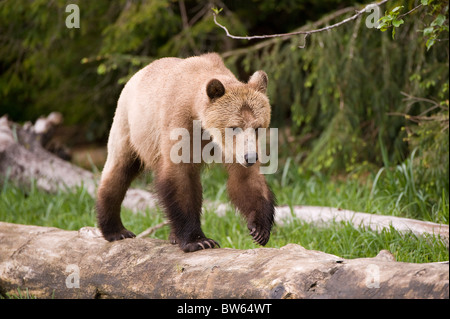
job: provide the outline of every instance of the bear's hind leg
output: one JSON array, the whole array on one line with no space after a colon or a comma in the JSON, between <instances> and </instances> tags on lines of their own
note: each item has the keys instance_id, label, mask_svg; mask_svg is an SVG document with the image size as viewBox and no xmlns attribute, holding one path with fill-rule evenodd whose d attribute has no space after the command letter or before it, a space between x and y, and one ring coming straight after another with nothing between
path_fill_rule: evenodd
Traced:
<instances>
[{"instance_id":1,"label":"bear's hind leg","mask_svg":"<svg viewBox=\"0 0 450 319\"><path fill-rule=\"evenodd\" d=\"M105 239L111 242L112 241L135 237L133 233L125 228L122 223L120 215L121 204L125 196L126 192L132 181L140 171L141 165L140 160L133 157L127 159L126 163L120 162L110 165L105 165L98 191L97 196L96 208L98 225Z\"/></svg>"}]
</instances>

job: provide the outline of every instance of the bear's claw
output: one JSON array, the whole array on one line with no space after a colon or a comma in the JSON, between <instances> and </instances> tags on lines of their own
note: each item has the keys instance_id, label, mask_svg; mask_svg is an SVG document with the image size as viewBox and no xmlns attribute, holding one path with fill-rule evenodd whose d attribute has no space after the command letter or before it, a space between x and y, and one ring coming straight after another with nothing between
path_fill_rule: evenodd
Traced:
<instances>
[{"instance_id":1,"label":"bear's claw","mask_svg":"<svg viewBox=\"0 0 450 319\"><path fill-rule=\"evenodd\" d=\"M268 232L263 230L261 231L256 229L258 228L254 227L251 230L250 234L253 238L254 242L258 244L263 246L266 245L270 237L270 232Z\"/></svg>"},{"instance_id":2,"label":"bear's claw","mask_svg":"<svg viewBox=\"0 0 450 319\"><path fill-rule=\"evenodd\" d=\"M106 240L110 242L111 242L128 238L133 238L137 236L132 232L124 228L120 231L111 233L104 233L103 235Z\"/></svg>"},{"instance_id":3,"label":"bear's claw","mask_svg":"<svg viewBox=\"0 0 450 319\"><path fill-rule=\"evenodd\" d=\"M220 248L220 246L215 240L207 238L201 238L193 242L187 243L183 245L180 245L181 249L185 252L191 252L199 250L207 249L216 247Z\"/></svg>"}]
</instances>

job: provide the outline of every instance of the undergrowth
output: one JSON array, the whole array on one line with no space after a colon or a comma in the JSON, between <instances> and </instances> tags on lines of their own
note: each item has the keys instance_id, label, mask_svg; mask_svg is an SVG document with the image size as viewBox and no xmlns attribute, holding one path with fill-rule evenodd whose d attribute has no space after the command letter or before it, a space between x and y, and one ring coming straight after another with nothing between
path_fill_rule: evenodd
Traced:
<instances>
[{"instance_id":1,"label":"undergrowth","mask_svg":"<svg viewBox=\"0 0 450 319\"><path fill-rule=\"evenodd\" d=\"M448 224L448 194L443 193L439 202L432 205L427 202L427 195L412 187L407 165L389 171L381 170L376 174L355 178L348 176L344 178L332 178L318 174L300 176L297 170L288 167L273 176L268 176L268 181L277 197L279 204L327 206L364 212L416 218ZM308 249L319 250L345 258L374 257L381 249L386 249L393 253L398 261L413 262L432 262L448 260L449 251L444 240L431 235L419 236L409 233L401 233L392 228L378 232L362 227L356 227L350 223L332 223L326 227L317 227L298 220L294 220L290 223L275 226L270 240L266 247L281 247L289 243L296 243ZM95 200L81 187L71 191L62 190L55 194L51 194L38 190L34 183L27 190L16 186L5 180L1 189L0 214L0 221L25 224L56 227L69 230L76 230L85 226L96 226L94 206ZM259 248L249 236L245 221L231 209L222 217L218 217L209 207L202 216L202 228L207 236L218 241L222 247L241 249ZM203 177L204 198L210 201L224 202L228 201L225 185L226 172L218 166L205 169ZM137 234L164 221L164 213L158 208L143 212L134 213L127 209L122 209L122 217L125 227ZM152 237L167 240L169 233L169 227L163 227L155 232ZM137 184L150 181L151 177L146 176Z\"/></svg>"}]
</instances>

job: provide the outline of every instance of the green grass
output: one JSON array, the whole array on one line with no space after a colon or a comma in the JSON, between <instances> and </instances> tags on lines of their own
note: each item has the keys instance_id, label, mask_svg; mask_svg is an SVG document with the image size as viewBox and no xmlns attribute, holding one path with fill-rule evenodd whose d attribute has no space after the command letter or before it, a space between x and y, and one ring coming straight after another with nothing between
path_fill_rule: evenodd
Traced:
<instances>
[{"instance_id":1,"label":"green grass","mask_svg":"<svg viewBox=\"0 0 450 319\"><path fill-rule=\"evenodd\" d=\"M289 165L289 157L285 165L275 174L266 177L276 196L278 204L291 206L300 205L323 206L333 207L363 212L411 218L445 224L449 224L449 195L448 190L442 189L427 190L417 183L412 168L412 161L408 160L403 164L390 169L383 169L363 174L350 174L346 176L334 178L317 173L302 174L298 173L297 165ZM226 172L220 166L206 169L203 175L203 182L205 198L224 202L228 200L225 188ZM444 180L448 176L442 176Z\"/></svg>"},{"instance_id":2,"label":"green grass","mask_svg":"<svg viewBox=\"0 0 450 319\"><path fill-rule=\"evenodd\" d=\"M17 294L12 294L6 293L5 296L0 295L0 299L37 299L37 297L36 296L29 293L28 288L25 289L25 291L22 291L18 286L17 290Z\"/></svg>"},{"instance_id":3,"label":"green grass","mask_svg":"<svg viewBox=\"0 0 450 319\"><path fill-rule=\"evenodd\" d=\"M298 220L282 226L275 226L270 240L267 246L278 248L290 243L296 243L308 249L318 250L345 258L375 257L381 249L386 249L393 253L398 261L413 262L427 262L448 260L448 250L444 242L433 236L417 236L411 233L400 233L392 228L378 233L368 229L356 228L350 223L333 223L327 227L315 227ZM244 220L233 212L227 212L226 216L218 219L213 213L206 212L204 218L204 224L208 226L207 236L213 236L224 247L243 249L259 248L259 246L253 243L247 229Z\"/></svg>"},{"instance_id":4,"label":"green grass","mask_svg":"<svg viewBox=\"0 0 450 319\"><path fill-rule=\"evenodd\" d=\"M308 176L300 176L296 170L289 168L267 177L277 197L279 204L328 206L337 207L359 211L409 217L420 215L421 219L448 223L448 194L442 193L439 202L431 204L426 197L412 196L413 201L423 201L418 205L409 203L402 193L403 189L398 184L388 188L389 184L388 175L382 171L363 178L332 178L316 174ZM275 226L270 240L266 247L281 247L289 243L299 244L308 249L319 250L345 258L374 257L382 248L391 251L399 261L412 262L432 262L448 260L449 251L444 242L433 236L417 236L411 233L399 233L395 229L385 230L379 233L363 228L355 227L350 223L334 223L325 228L319 228L294 219L291 223L281 226ZM26 190L17 187L5 181L1 190L0 213L0 221L56 227L75 231L84 226L95 226L94 199L82 188L67 192L62 190L56 194L50 194L40 191L34 186ZM224 217L219 217L211 211L206 211L202 218L202 226L206 235L218 241L224 247L243 249L259 248L249 236L245 221L233 211L228 211ZM225 186L226 174L220 167L211 167L204 170L203 178L204 198L213 201L228 202ZM156 225L164 220L164 214L158 208L135 214L126 209L122 209L122 218L126 227L137 234L152 226ZM152 237L167 240L169 233L169 227L163 227L154 233ZM136 185L144 185L143 181L150 181L152 176L146 176ZM420 209L430 210L428 214L421 214Z\"/></svg>"},{"instance_id":5,"label":"green grass","mask_svg":"<svg viewBox=\"0 0 450 319\"><path fill-rule=\"evenodd\" d=\"M41 226L50 226L64 229L73 230L86 226L94 226L95 221L94 200L82 187L72 191L60 190L57 194L52 194L38 190L34 183L29 189L22 189L7 182L5 182L2 189L0 204L0 221Z\"/></svg>"}]
</instances>

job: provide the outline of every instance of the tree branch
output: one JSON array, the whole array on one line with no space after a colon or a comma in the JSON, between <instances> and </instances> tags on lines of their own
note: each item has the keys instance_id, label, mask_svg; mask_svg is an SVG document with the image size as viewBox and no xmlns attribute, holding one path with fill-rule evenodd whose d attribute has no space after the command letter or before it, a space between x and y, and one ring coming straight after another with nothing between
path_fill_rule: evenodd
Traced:
<instances>
[{"instance_id":1,"label":"tree branch","mask_svg":"<svg viewBox=\"0 0 450 319\"><path fill-rule=\"evenodd\" d=\"M398 16L398 18L401 18L410 14L421 7L422 7L422 4L419 4L419 5L415 7L409 11L405 13Z\"/></svg>"},{"instance_id":2,"label":"tree branch","mask_svg":"<svg viewBox=\"0 0 450 319\"><path fill-rule=\"evenodd\" d=\"M137 238L140 238L148 236L152 234L157 230L167 225L169 225L169 221L165 221L161 223L152 227L150 227L145 230L141 233L137 235Z\"/></svg>"},{"instance_id":3,"label":"tree branch","mask_svg":"<svg viewBox=\"0 0 450 319\"><path fill-rule=\"evenodd\" d=\"M312 30L302 30L286 33L266 35L244 36L236 36L231 34L225 26L217 22L217 15L214 11L213 17L215 24L220 27L225 31L227 36L234 39L242 40L265 39L269 38L286 37L303 34L305 35L305 37L311 34L330 30L336 28L356 19L363 14L366 10L375 6L380 6L390 0L384 0L380 2L367 5L364 9L358 11L352 16L330 26Z\"/></svg>"},{"instance_id":4,"label":"tree branch","mask_svg":"<svg viewBox=\"0 0 450 319\"><path fill-rule=\"evenodd\" d=\"M224 58L245 54L252 51L256 51L266 47L273 44L281 38L271 38L272 39L267 39L251 46L243 48L240 48L225 52L220 55ZM354 11L356 9L353 7L348 7L341 9L330 14L317 21L314 22L309 25L303 26L296 30L305 30L307 26L313 27L317 27L326 24L335 19L341 16L350 12ZM285 40L289 39L289 35L284 37L282 37L281 40ZM304 48L306 43L304 43L300 48Z\"/></svg>"}]
</instances>

